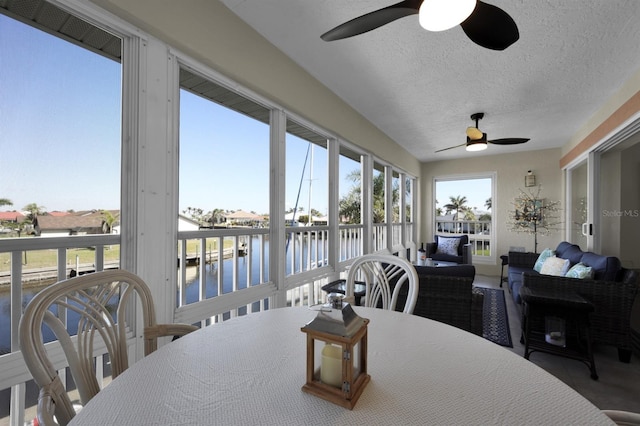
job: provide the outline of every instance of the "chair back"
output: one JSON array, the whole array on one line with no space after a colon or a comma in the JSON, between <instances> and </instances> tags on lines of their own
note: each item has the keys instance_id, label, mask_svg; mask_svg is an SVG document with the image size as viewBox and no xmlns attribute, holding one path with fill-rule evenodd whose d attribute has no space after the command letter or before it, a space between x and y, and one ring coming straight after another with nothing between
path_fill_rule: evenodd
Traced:
<instances>
[{"instance_id":1,"label":"chair back","mask_svg":"<svg viewBox=\"0 0 640 426\"><path fill-rule=\"evenodd\" d=\"M617 424L615 425L622 426L640 426L640 413L618 410L603 410L601 411Z\"/></svg>"},{"instance_id":2,"label":"chair back","mask_svg":"<svg viewBox=\"0 0 640 426\"><path fill-rule=\"evenodd\" d=\"M151 292L144 281L132 273L122 270L111 270L87 274L58 282L42 290L29 302L20 321L19 334L21 350L26 364L40 390L38 405L38 418L41 424L54 424L54 414L59 424L67 424L75 414L73 404L57 371L68 365L79 394L81 405L85 405L101 389L96 374L94 356L108 352L113 379L128 368L128 338L136 334L130 328L133 322L130 318L142 319L146 356L157 348L157 338L164 335L185 334L197 328L193 326L177 324L157 325ZM44 342L58 340L51 343Z\"/></svg>"},{"instance_id":3,"label":"chair back","mask_svg":"<svg viewBox=\"0 0 640 426\"><path fill-rule=\"evenodd\" d=\"M364 283L366 288L363 305L371 307L380 307L384 309L395 310L401 288L406 285L408 287L406 302L402 311L406 313L412 313L417 302L419 281L415 268L408 260L397 256L382 254L368 254L355 259L351 265L346 279L346 294L348 298L354 296L355 280Z\"/></svg>"}]
</instances>

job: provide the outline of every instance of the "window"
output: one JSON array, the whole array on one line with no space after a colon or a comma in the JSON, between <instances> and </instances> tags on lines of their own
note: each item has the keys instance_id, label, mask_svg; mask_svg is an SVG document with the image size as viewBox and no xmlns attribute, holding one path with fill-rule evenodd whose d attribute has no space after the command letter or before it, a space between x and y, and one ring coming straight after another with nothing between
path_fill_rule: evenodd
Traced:
<instances>
[{"instance_id":1,"label":"window","mask_svg":"<svg viewBox=\"0 0 640 426\"><path fill-rule=\"evenodd\" d=\"M0 7L0 105L2 125L0 133L1 160L0 175L0 238L21 237L25 247L33 247L34 237L81 235L119 232L121 173L121 90L122 84L121 39L48 3L26 2L1 2ZM85 272L96 268L98 255L104 260L104 267L119 265L120 246L116 244L101 248L83 246L79 248L34 250L25 249L21 255L21 264L11 266L11 252L0 253L0 271L21 274L24 287L0 292L0 354L11 353L11 294L18 290L20 303L27 304L36 293L57 280L59 273L68 276L77 271ZM4 422L10 411L11 389L3 389L0 393L0 417ZM28 381L27 388L24 406L31 407L37 403L37 391L33 381ZM71 390L75 385L69 381L66 386ZM105 376L111 375L107 367L104 371ZM46 240L39 240L41 245L47 245Z\"/></svg>"},{"instance_id":2,"label":"window","mask_svg":"<svg viewBox=\"0 0 640 426\"><path fill-rule=\"evenodd\" d=\"M363 253L362 216L362 155L356 152L343 144L340 145L338 190L339 194L339 220L341 225L339 230L340 238L340 252L339 257L340 261L347 260L359 256Z\"/></svg>"},{"instance_id":3,"label":"window","mask_svg":"<svg viewBox=\"0 0 640 426\"><path fill-rule=\"evenodd\" d=\"M436 178L434 183L435 189L435 204L434 208L435 226L434 233L440 235L454 234L458 235L469 234L469 240L472 245L472 252L474 256L474 262L483 259L495 259L495 254L492 250L492 242L494 238L492 231L493 227L492 202L494 193L493 188L494 177L492 173L485 175L477 175Z\"/></svg>"},{"instance_id":4,"label":"window","mask_svg":"<svg viewBox=\"0 0 640 426\"><path fill-rule=\"evenodd\" d=\"M190 239L179 246L180 255L185 261L187 270L182 278L186 284L179 286L184 292L177 305L186 304L268 281L268 263L264 254L269 246L264 233L256 234L250 230L269 228L269 109L182 67L180 71L180 143L178 231L224 228L238 228L248 230L246 235ZM203 270L198 267L204 257ZM204 280L199 276L204 273Z\"/></svg>"},{"instance_id":5,"label":"window","mask_svg":"<svg viewBox=\"0 0 640 426\"><path fill-rule=\"evenodd\" d=\"M285 221L288 226L286 244L286 274L289 275L327 265L328 241L328 175L328 167L327 138L289 118L286 127L286 172Z\"/></svg>"}]
</instances>

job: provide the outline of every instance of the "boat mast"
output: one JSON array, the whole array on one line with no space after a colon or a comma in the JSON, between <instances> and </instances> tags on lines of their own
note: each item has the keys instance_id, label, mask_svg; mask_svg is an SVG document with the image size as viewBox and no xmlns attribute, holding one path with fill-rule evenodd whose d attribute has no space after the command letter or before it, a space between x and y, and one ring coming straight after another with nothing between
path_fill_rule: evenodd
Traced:
<instances>
[{"instance_id":1,"label":"boat mast","mask_svg":"<svg viewBox=\"0 0 640 426\"><path fill-rule=\"evenodd\" d=\"M312 186L313 174L313 144L309 141L310 147L310 155L309 176L309 180L308 203L308 215L307 226L311 225L312 218L311 213Z\"/></svg>"}]
</instances>

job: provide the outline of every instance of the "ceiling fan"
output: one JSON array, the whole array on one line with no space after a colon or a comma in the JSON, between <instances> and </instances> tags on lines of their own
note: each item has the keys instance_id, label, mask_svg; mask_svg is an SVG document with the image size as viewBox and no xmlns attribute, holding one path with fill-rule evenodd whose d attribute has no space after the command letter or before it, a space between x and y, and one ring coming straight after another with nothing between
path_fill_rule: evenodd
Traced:
<instances>
[{"instance_id":1,"label":"ceiling fan","mask_svg":"<svg viewBox=\"0 0 640 426\"><path fill-rule=\"evenodd\" d=\"M467 137L467 142L463 144L435 151L436 153L460 147L465 146L467 151L479 151L487 148L487 144L506 145L512 145L525 143L531 139L525 138L507 138L491 140L487 140L487 134L479 130L478 125L479 120L484 117L484 113L480 112L471 115L471 119L475 121L475 127L468 127L466 131Z\"/></svg>"},{"instance_id":2,"label":"ceiling fan","mask_svg":"<svg viewBox=\"0 0 640 426\"><path fill-rule=\"evenodd\" d=\"M456 3L449 0L404 0L404 1L363 15L335 27L321 36L324 41L332 41L350 37L370 31L403 17L419 13L419 24L430 31L442 31L453 27L459 24L467 36L475 43L483 47L494 50L504 50L519 39L519 32L515 21L502 9L479 0L460 0Z\"/></svg>"}]
</instances>

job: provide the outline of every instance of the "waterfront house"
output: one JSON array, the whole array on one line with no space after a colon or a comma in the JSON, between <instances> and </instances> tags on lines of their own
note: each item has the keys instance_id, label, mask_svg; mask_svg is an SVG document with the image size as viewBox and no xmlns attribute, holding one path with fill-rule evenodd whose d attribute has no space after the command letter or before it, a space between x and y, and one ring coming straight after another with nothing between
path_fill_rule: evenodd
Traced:
<instances>
[{"instance_id":1,"label":"waterfront house","mask_svg":"<svg viewBox=\"0 0 640 426\"><path fill-rule=\"evenodd\" d=\"M640 120L640 55L629 46L638 9L630 4L629 22L618 14L620 51L608 77L585 80L573 92L610 80L600 92L577 99L573 108L552 97L557 87L545 87L545 76L557 67L570 67L562 60L582 36L587 44L578 44L570 58L583 57L601 41L588 32L596 23L577 19L587 32L558 42L523 32L520 44L534 50L535 42L547 42L557 56L553 63L542 63L526 51L484 52L479 57L464 47L448 44L449 50L439 54L454 85L444 85L445 73L412 90L431 101L436 86L444 86L454 94L468 96L455 107L443 112L436 104L419 119L390 116L396 107L418 108L420 103L410 104L394 91L436 63L422 62L416 52L433 49L452 33L420 35L422 46L396 49L417 55L386 65L386 73L369 73L368 61L377 55L357 40L348 40L330 54L351 75L368 85L362 96L375 89L383 90L368 105L381 104L368 118L364 106L343 100L350 86L328 86L341 78L340 72L323 82L314 76L322 70L334 70L332 60L299 64L283 50L306 50L306 46L275 46L262 33L272 14L260 9L246 16L249 25L224 5L238 4L259 8L262 2L118 0L58 0L53 4L35 0L28 9L13 7L21 1L0 4L5 14L94 51L122 64L122 194L120 234L52 238L46 249L120 244L120 267L138 273L151 286L159 322L200 322L204 324L268 307L312 303L322 296L319 286L342 275L354 256L384 249L414 256L419 243L432 240L435 229L434 182L439 179L490 177L493 183L491 254L474 260L479 273L500 276L500 256L511 246L531 246L527 236L510 232L505 225L512 200L518 197L528 170L533 170L544 189L544 197L562 202L564 212L562 232L542 238L539 245L552 246L564 238L620 257L625 266L638 267L640 254L633 249L640 225L632 216L615 214L638 209L637 172ZM270 173L264 190L269 192L269 227L244 231L217 229L180 231L178 223L179 106L181 90L220 104L268 126L269 155L264 158ZM309 231L309 241L322 241L324 251L295 270L286 270L286 250L298 250L297 241L306 241L285 223L285 138L292 134L323 148L332 177L327 184L327 224ZM251 236L270 253L260 259L260 272L248 278L258 283L223 295L188 304L181 285L187 272L176 271L176 257L185 256L186 240ZM539 146L533 140L521 149L486 151L484 155L468 156L463 149L451 156L432 152L452 143L413 129L420 121L438 115L431 123L434 132L452 128L451 116L460 116L454 144L463 141L468 114L488 106L509 108L508 120L502 122L506 136L527 136L527 130L543 136L536 127L558 137L545 138L547 145ZM340 225L336 177L341 159L354 160L363 171L361 224ZM27 374L14 338L10 353L0 357L0 389L10 389L15 424L21 424ZM374 223L372 175L384 173L388 190L396 179L402 189L397 211L409 213L394 221L390 207L382 221ZM520 85L506 94L500 91L512 81L501 79L504 61L527 63L528 73L518 75ZM0 242L0 253L19 259L24 251L42 248L43 242ZM400 38L407 35L407 18L381 30L393 45L402 46ZM45 223L63 217L39 219L41 230L71 235L74 228ZM346 17L324 11L318 18L328 28ZM585 212L595 232L583 237L580 218ZM332 4L353 10L359 2L292 2L285 3ZM553 126L535 125L547 112L560 118ZM479 127L498 137L499 129L491 127L490 114ZM22 307L11 306L13 336ZM546 5L515 4L531 13ZM482 69L496 75L492 78L476 79ZM403 125L401 135L395 126L384 132L390 121ZM600 63L595 59L582 69L586 73ZM392 207L391 191L386 191L386 204ZM407 79L396 83L392 77L399 73ZM326 51L330 45L321 44L314 49ZM296 34L282 35L295 43ZM201 167L216 167L214 159ZM579 209L587 200L588 213ZM597 6L595 0L581 13ZM66 25L70 20L83 25Z\"/></svg>"}]
</instances>

